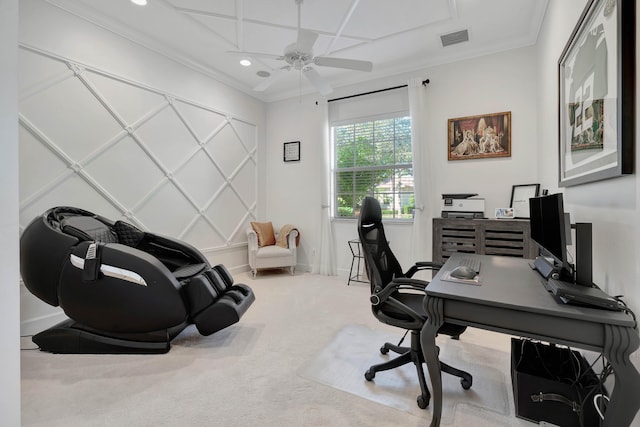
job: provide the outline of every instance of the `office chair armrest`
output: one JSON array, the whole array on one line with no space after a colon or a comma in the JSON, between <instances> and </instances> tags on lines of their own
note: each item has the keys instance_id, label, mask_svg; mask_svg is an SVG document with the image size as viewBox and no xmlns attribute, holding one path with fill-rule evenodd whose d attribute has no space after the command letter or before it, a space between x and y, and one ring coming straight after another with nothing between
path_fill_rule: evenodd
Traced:
<instances>
[{"instance_id":1,"label":"office chair armrest","mask_svg":"<svg viewBox=\"0 0 640 427\"><path fill-rule=\"evenodd\" d=\"M394 278L392 283L396 283L402 285L409 285L407 286L402 286L402 288L408 288L418 290L424 290L429 282L423 280L404 277L402 278Z\"/></svg>"},{"instance_id":2,"label":"office chair armrest","mask_svg":"<svg viewBox=\"0 0 640 427\"><path fill-rule=\"evenodd\" d=\"M442 264L434 262L426 261L422 261L420 262L416 262L405 274L406 277L411 277L417 272L423 270L431 270L435 271L439 270L442 266Z\"/></svg>"},{"instance_id":3,"label":"office chair armrest","mask_svg":"<svg viewBox=\"0 0 640 427\"><path fill-rule=\"evenodd\" d=\"M392 297L390 297L385 303L397 310L402 312L408 315L416 322L421 325L428 319L423 315L417 312L410 307L398 300Z\"/></svg>"},{"instance_id":4,"label":"office chair armrest","mask_svg":"<svg viewBox=\"0 0 640 427\"><path fill-rule=\"evenodd\" d=\"M371 303L375 306L387 301L390 295L401 289L409 289L417 291L423 291L428 284L428 282L416 279L402 278L394 278L387 286L378 292L374 293L370 298Z\"/></svg>"}]
</instances>

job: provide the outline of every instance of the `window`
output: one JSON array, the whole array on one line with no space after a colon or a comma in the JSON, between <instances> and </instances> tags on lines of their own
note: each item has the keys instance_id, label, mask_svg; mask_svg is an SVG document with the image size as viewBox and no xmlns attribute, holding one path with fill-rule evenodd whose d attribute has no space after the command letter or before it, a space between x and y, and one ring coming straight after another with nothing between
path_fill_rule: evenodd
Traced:
<instances>
[{"instance_id":1,"label":"window","mask_svg":"<svg viewBox=\"0 0 640 427\"><path fill-rule=\"evenodd\" d=\"M411 119L406 112L363 118L343 124L333 124L331 128L333 147L333 160L334 218L357 218L362 200L365 196L373 196L381 202L383 218L412 220L415 202L412 158Z\"/></svg>"}]
</instances>

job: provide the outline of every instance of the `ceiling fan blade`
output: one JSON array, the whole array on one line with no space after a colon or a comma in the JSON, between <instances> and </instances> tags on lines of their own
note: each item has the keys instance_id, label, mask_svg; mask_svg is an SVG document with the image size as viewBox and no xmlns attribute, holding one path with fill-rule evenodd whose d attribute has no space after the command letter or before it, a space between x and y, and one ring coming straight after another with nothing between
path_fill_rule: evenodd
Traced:
<instances>
[{"instance_id":1,"label":"ceiling fan blade","mask_svg":"<svg viewBox=\"0 0 640 427\"><path fill-rule=\"evenodd\" d=\"M302 70L305 76L312 84L322 95L326 95L330 94L333 90L329 85L319 74L314 68L309 67Z\"/></svg>"},{"instance_id":2,"label":"ceiling fan blade","mask_svg":"<svg viewBox=\"0 0 640 427\"><path fill-rule=\"evenodd\" d=\"M301 28L298 32L298 37L296 43L296 48L298 52L310 52L312 49L318 37L318 34L312 31L306 30Z\"/></svg>"},{"instance_id":3,"label":"ceiling fan blade","mask_svg":"<svg viewBox=\"0 0 640 427\"><path fill-rule=\"evenodd\" d=\"M235 51L227 51L227 53L235 55L242 56L258 58L262 58L278 60L283 60L285 56L257 52Z\"/></svg>"},{"instance_id":4,"label":"ceiling fan blade","mask_svg":"<svg viewBox=\"0 0 640 427\"><path fill-rule=\"evenodd\" d=\"M325 57L316 57L312 60L316 65L321 66L349 69L353 70L371 72L373 66L372 62L368 61L357 60L341 58Z\"/></svg>"},{"instance_id":5,"label":"ceiling fan blade","mask_svg":"<svg viewBox=\"0 0 640 427\"><path fill-rule=\"evenodd\" d=\"M290 68L289 66L274 70L270 76L263 80L260 84L256 85L253 89L254 91L261 92L265 90L283 75L286 70L287 72Z\"/></svg>"}]
</instances>

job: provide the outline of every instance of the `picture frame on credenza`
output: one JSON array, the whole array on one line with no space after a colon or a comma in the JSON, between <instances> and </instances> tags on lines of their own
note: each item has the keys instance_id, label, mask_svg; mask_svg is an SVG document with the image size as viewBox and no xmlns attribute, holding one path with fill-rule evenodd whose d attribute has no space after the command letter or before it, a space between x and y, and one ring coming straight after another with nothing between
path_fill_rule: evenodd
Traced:
<instances>
[{"instance_id":1,"label":"picture frame on credenza","mask_svg":"<svg viewBox=\"0 0 640 427\"><path fill-rule=\"evenodd\" d=\"M529 199L533 197L539 196L540 184L525 184L523 185L513 185L511 194L510 207L513 208L513 218L529 218L530 214L529 209Z\"/></svg>"}]
</instances>

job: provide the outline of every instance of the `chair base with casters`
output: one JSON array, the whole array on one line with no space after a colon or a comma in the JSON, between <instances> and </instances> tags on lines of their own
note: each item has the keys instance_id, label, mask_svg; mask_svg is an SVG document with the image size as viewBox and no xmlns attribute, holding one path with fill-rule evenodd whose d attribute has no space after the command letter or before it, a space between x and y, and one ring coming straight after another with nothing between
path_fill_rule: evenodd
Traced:
<instances>
[{"instance_id":1,"label":"chair base with casters","mask_svg":"<svg viewBox=\"0 0 640 427\"><path fill-rule=\"evenodd\" d=\"M427 385L423 367L425 360L420 338L420 333L428 318L423 305L425 288L429 285L427 281L414 279L415 273L422 270L438 270L442 265L426 261L416 263L405 273L390 248L384 232L380 203L374 197L366 197L362 202L360 216L358 220L358 233L366 264L371 287L370 301L373 314L381 322L404 330L411 334L410 347L401 347L402 339L398 345L385 343L380 350L383 355L391 351L400 354L396 358L371 366L365 373L365 379L369 381L373 380L377 372L390 370L406 364L413 363L416 369L421 390L417 400L418 406L423 409L429 405L431 395ZM460 377L462 388L469 389L472 385L472 375L441 362L442 371ZM457 339L467 327L448 323L444 323L437 333Z\"/></svg>"},{"instance_id":2,"label":"chair base with casters","mask_svg":"<svg viewBox=\"0 0 640 427\"><path fill-rule=\"evenodd\" d=\"M25 228L20 240L20 269L23 281L31 293L48 304L61 307L69 319L35 335L32 339L42 350L55 353L92 353L135 354L166 353L170 348L170 341L192 323L202 335L209 335L238 322L255 299L252 289L243 284L236 284L228 270L221 264L212 267L209 262L198 250L186 243L172 238L142 231L123 221L114 222L85 210L71 207L55 207L36 218Z\"/></svg>"},{"instance_id":3,"label":"chair base with casters","mask_svg":"<svg viewBox=\"0 0 640 427\"><path fill-rule=\"evenodd\" d=\"M417 398L417 405L422 409L427 408L430 402L431 395L427 385L423 367L425 361L420 342L420 331L408 331L411 333L410 342L410 347L405 347L387 342L380 349L381 354L385 355L392 351L400 356L379 364L373 365L365 372L364 376L367 381L371 381L375 378L375 374L378 372L389 370L402 366L406 364L413 363L416 369L421 390L421 394ZM471 375L444 363L440 362L442 371L459 377L463 389L467 390L471 388L473 380Z\"/></svg>"}]
</instances>

